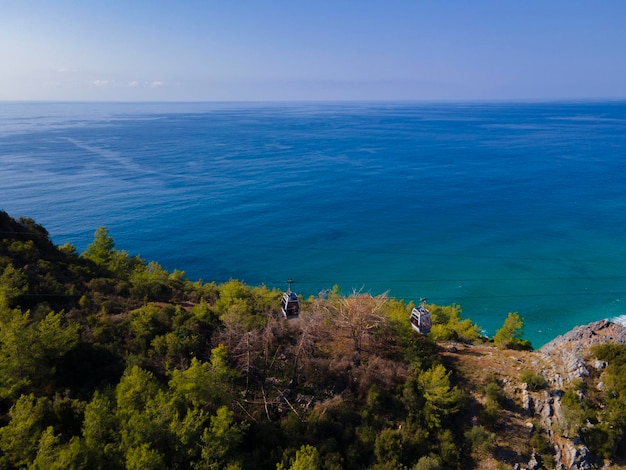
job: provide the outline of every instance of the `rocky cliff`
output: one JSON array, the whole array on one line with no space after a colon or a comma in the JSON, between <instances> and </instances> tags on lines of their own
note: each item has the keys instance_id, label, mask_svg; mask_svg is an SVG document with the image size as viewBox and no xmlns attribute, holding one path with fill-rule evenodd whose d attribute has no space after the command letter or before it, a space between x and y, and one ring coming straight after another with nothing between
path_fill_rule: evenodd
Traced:
<instances>
[{"instance_id":1,"label":"rocky cliff","mask_svg":"<svg viewBox=\"0 0 626 470\"><path fill-rule=\"evenodd\" d=\"M556 338L538 350L538 354L549 367L541 370L553 387L558 388L577 379L581 379L589 375L588 363L590 348L595 345L608 343L621 344L626 344L626 327L620 324L611 322L604 320L577 327L565 334ZM596 368L599 364L591 364Z\"/></svg>"},{"instance_id":2,"label":"rocky cliff","mask_svg":"<svg viewBox=\"0 0 626 470\"><path fill-rule=\"evenodd\" d=\"M543 392L543 397L537 398L534 404L535 412L548 432L551 440L555 447L557 468L576 469L590 469L598 466L599 462L580 441L577 437L571 437L558 432L564 428L561 407L562 389L576 381L585 381L590 377L592 369L599 373L607 364L593 359L590 353L593 346L607 343L626 344L626 327L620 324L604 320L577 327L540 348L537 352L541 359L540 371L549 382L551 388Z\"/></svg>"},{"instance_id":3,"label":"rocky cliff","mask_svg":"<svg viewBox=\"0 0 626 470\"><path fill-rule=\"evenodd\" d=\"M490 345L469 345L450 343L443 345L442 355L463 375L463 379L476 384L486 383L495 377L505 390L512 403L500 412L496 442L496 459L488 458L478 463L478 468L491 469L501 468L498 463L506 462L513 468L521 470L546 468L567 469L589 469L608 468L608 464L592 454L579 438L564 431L565 419L563 415L562 400L565 390L571 390L576 382L585 383L587 387L597 388L602 369L607 365L593 358L591 352L593 345L610 343L617 344L626 344L626 326L604 320L578 327L552 341L536 351L500 350ZM549 463L546 456L541 457L531 443L531 437L539 428L553 450ZM545 385L535 388L524 382L524 375L531 372L546 379ZM487 398L477 385L474 398L480 403L485 403ZM481 421L478 411L475 420ZM583 391L578 391L582 399Z\"/></svg>"}]
</instances>

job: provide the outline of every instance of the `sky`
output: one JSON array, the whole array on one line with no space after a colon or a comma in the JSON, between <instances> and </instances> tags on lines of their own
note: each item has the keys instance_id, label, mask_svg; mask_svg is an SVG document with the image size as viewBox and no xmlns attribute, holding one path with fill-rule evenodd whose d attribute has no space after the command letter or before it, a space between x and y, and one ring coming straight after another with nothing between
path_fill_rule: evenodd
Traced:
<instances>
[{"instance_id":1,"label":"sky","mask_svg":"<svg viewBox=\"0 0 626 470\"><path fill-rule=\"evenodd\" d=\"M107 101L253 101L416 100L421 101L626 99L626 0L431 0L105 0L0 0L0 100Z\"/></svg>"}]
</instances>

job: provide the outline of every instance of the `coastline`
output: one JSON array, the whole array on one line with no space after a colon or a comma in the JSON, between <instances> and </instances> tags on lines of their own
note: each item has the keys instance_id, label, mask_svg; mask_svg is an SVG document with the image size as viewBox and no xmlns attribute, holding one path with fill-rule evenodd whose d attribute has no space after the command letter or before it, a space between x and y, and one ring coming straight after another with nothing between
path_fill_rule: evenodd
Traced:
<instances>
[{"instance_id":1,"label":"coastline","mask_svg":"<svg viewBox=\"0 0 626 470\"><path fill-rule=\"evenodd\" d=\"M426 104L417 103L264 104L99 104L55 103L16 105L2 123L4 166L0 180L7 212L33 218L47 227L55 240L85 249L100 224L110 229L118 248L160 263L168 270L183 269L191 279L239 280L283 288L285 279L293 277L307 296L339 284L343 291L385 292L408 301L424 297L442 305L459 303L465 314L492 335L511 311L524 317L526 334L536 348L581 323L624 315L623 266L626 254L622 239L626 228L624 191L617 175L622 174L626 108L623 103L594 102L590 103Z\"/></svg>"}]
</instances>

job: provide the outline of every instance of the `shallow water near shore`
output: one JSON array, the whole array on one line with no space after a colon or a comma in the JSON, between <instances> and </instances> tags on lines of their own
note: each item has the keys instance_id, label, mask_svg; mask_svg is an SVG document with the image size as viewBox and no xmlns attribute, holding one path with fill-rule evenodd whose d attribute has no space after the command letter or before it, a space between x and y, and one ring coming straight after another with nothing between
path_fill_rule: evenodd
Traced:
<instances>
[{"instance_id":1,"label":"shallow water near shore","mask_svg":"<svg viewBox=\"0 0 626 470\"><path fill-rule=\"evenodd\" d=\"M386 103L270 104L248 103L0 103L0 207L14 217L29 216L46 227L55 243L72 242L80 252L89 244L98 225L107 226L119 249L185 272L190 279L225 281L231 278L284 289L288 277L295 279L294 290L308 297L338 284L344 293L359 291L388 294L408 301L426 297L435 304L460 303L464 314L492 335L510 312L519 312L525 321L525 337L538 347L579 324L625 315L626 277L626 103L442 104Z\"/></svg>"}]
</instances>

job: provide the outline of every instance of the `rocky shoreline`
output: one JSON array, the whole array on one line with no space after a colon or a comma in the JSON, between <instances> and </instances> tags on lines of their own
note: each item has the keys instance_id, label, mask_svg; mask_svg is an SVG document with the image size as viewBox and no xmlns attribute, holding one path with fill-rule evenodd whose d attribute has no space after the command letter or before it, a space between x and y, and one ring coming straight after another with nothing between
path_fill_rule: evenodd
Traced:
<instances>
[{"instance_id":1,"label":"rocky shoreline","mask_svg":"<svg viewBox=\"0 0 626 470\"><path fill-rule=\"evenodd\" d=\"M556 338L542 347L537 351L545 363L551 365L551 370L547 369L542 371L547 380L556 388L561 387L565 384L590 375L585 362L589 355L589 351L592 346L609 343L618 344L626 344L626 326L606 320L603 320L576 327L567 333Z\"/></svg>"},{"instance_id":2,"label":"rocky shoreline","mask_svg":"<svg viewBox=\"0 0 626 470\"><path fill-rule=\"evenodd\" d=\"M603 468L602 464L577 437L569 437L560 432L562 428L561 400L563 396L563 387L577 380L584 380L590 376L590 367L599 371L607 365L591 357L590 351L593 346L601 344L626 344L626 327L618 323L602 320L578 327L546 344L536 352L540 358L540 371L551 386L540 395L531 401L534 414L539 419L555 449L555 461L557 469L589 470L595 468ZM531 460L527 469L537 469L542 468Z\"/></svg>"}]
</instances>

